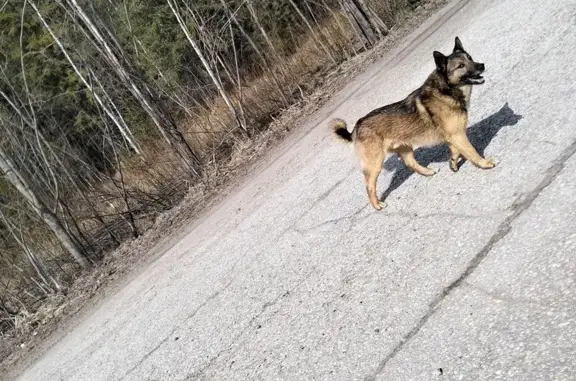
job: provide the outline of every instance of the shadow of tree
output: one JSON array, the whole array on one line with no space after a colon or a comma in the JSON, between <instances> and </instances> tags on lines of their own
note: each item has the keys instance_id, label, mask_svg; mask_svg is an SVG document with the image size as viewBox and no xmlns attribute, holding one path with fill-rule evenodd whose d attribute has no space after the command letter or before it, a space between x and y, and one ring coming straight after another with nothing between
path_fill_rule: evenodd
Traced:
<instances>
[{"instance_id":1,"label":"shadow of tree","mask_svg":"<svg viewBox=\"0 0 576 381\"><path fill-rule=\"evenodd\" d=\"M512 126L518 123L522 116L515 113L506 103L500 110L488 117L480 121L467 129L467 135L471 143L476 149L481 156L484 156L484 151L493 139L503 127ZM388 171L395 171L393 178L387 190L385 190L379 200L385 200L393 191L397 189L407 180L413 175L413 172L406 168L398 156L394 155L384 162L384 168ZM424 166L428 166L432 163L449 162L449 151L446 143L438 146L427 148L418 148L415 152L415 159ZM465 160L460 159L459 168L462 166Z\"/></svg>"}]
</instances>

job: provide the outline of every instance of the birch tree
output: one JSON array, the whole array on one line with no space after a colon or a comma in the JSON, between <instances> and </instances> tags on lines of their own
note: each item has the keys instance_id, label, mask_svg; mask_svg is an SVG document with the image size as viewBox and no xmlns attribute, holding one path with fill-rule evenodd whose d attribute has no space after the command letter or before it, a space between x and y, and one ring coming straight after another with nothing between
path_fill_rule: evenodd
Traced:
<instances>
[{"instance_id":1,"label":"birch tree","mask_svg":"<svg viewBox=\"0 0 576 381\"><path fill-rule=\"evenodd\" d=\"M389 32L388 28L381 18L366 4L365 0L339 0L340 5L349 22L360 38L364 45L372 46L376 44L376 42L388 34Z\"/></svg>"},{"instance_id":2,"label":"birch tree","mask_svg":"<svg viewBox=\"0 0 576 381\"><path fill-rule=\"evenodd\" d=\"M0 170L5 177L24 198L33 212L39 217L54 234L60 242L64 248L82 268L88 268L90 263L80 248L69 233L64 227L61 221L56 214L52 212L36 194L22 175L8 155L0 145Z\"/></svg>"},{"instance_id":3,"label":"birch tree","mask_svg":"<svg viewBox=\"0 0 576 381\"><path fill-rule=\"evenodd\" d=\"M239 127L247 133L247 127L243 124L230 99L226 93L223 87L199 46L191 34L182 16L176 0L166 0L177 21L191 46L201 61L204 68L205 69L226 105L231 114L237 122Z\"/></svg>"},{"instance_id":4,"label":"birch tree","mask_svg":"<svg viewBox=\"0 0 576 381\"><path fill-rule=\"evenodd\" d=\"M236 11L231 10L225 0L220 0L220 2L228 14L230 19L236 26L254 51L262 61L266 72L269 73L278 92L282 98L284 105L288 105L289 102L279 82L278 78L273 69L274 63L270 61L257 45L253 39L238 20L236 16ZM257 25L272 51L276 60L276 64L281 67L280 62L274 47L259 22L252 8L251 14L252 18L256 20ZM247 0L246 1L247 6L251 8L251 3Z\"/></svg>"},{"instance_id":5,"label":"birch tree","mask_svg":"<svg viewBox=\"0 0 576 381\"><path fill-rule=\"evenodd\" d=\"M137 100L155 125L166 142L177 152L184 163L195 177L200 175L200 158L191 148L178 128L172 117L166 111L160 103L159 98L153 88L146 85L142 79L135 73L129 62L122 59L126 55L122 53L118 54L114 53L119 49L118 45L114 47L112 45L84 9L76 0L64 0L64 3L82 23L79 27L90 35L89 40L106 60L112 69Z\"/></svg>"},{"instance_id":6,"label":"birch tree","mask_svg":"<svg viewBox=\"0 0 576 381\"><path fill-rule=\"evenodd\" d=\"M78 64L72 59L68 51L49 25L46 21L39 9L33 0L24 0L29 2L39 19L63 54L77 76L86 87L90 91L98 105L103 109L106 114L118 129L118 130L128 144L137 154L141 154L141 150L135 141L134 137L125 122L121 114L115 112L108 97L103 98L95 88L94 88L80 69Z\"/></svg>"},{"instance_id":7,"label":"birch tree","mask_svg":"<svg viewBox=\"0 0 576 381\"><path fill-rule=\"evenodd\" d=\"M288 0L298 15L306 25L310 33L321 48L334 64L336 63L336 60L330 51L322 41L321 37L318 35L306 17L302 12L294 1L295 0Z\"/></svg>"}]
</instances>

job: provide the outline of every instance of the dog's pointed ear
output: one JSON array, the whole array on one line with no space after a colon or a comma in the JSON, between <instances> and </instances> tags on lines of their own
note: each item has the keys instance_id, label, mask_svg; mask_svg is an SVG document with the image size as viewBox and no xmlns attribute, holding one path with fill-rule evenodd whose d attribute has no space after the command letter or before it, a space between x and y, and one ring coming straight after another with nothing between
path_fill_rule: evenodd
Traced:
<instances>
[{"instance_id":1,"label":"dog's pointed ear","mask_svg":"<svg viewBox=\"0 0 576 381\"><path fill-rule=\"evenodd\" d=\"M434 50L433 54L436 66L439 71L443 73L446 72L447 61L447 57L442 54L441 52L435 51Z\"/></svg>"},{"instance_id":2,"label":"dog's pointed ear","mask_svg":"<svg viewBox=\"0 0 576 381\"><path fill-rule=\"evenodd\" d=\"M453 51L454 52L459 51L463 52L465 51L461 41L458 36L457 38L456 36L455 41L455 45Z\"/></svg>"}]
</instances>

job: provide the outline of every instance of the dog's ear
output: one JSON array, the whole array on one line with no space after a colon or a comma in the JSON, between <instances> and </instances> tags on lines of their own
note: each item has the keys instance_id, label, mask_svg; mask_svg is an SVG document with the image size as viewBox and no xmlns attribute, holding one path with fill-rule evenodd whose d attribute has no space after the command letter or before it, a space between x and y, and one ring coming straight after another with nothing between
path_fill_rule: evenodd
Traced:
<instances>
[{"instance_id":1,"label":"dog's ear","mask_svg":"<svg viewBox=\"0 0 576 381\"><path fill-rule=\"evenodd\" d=\"M458 51L463 52L465 51L461 41L458 36L457 38L456 36L455 41L455 45L453 51L453 52L457 52Z\"/></svg>"},{"instance_id":2,"label":"dog's ear","mask_svg":"<svg viewBox=\"0 0 576 381\"><path fill-rule=\"evenodd\" d=\"M435 62L437 68L440 72L444 73L446 72L447 64L447 57L442 54L441 52L435 51L434 50L433 54Z\"/></svg>"}]
</instances>

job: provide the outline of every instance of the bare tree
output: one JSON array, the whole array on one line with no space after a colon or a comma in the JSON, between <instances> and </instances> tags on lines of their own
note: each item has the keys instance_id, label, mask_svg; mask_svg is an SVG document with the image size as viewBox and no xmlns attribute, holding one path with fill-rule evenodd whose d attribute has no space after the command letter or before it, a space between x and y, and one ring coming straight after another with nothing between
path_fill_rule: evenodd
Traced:
<instances>
[{"instance_id":1,"label":"bare tree","mask_svg":"<svg viewBox=\"0 0 576 381\"><path fill-rule=\"evenodd\" d=\"M80 80L93 95L99 106L103 109L107 116L111 119L118 130L129 145L136 153L140 154L142 152L136 143L132 134L125 122L121 114L116 113L112 108L109 101L104 100L100 95L98 91L95 90L81 71L79 67L72 59L68 51L46 21L33 0L27 0L35 11L39 19L69 63Z\"/></svg>"},{"instance_id":2,"label":"bare tree","mask_svg":"<svg viewBox=\"0 0 576 381\"><path fill-rule=\"evenodd\" d=\"M262 61L266 70L270 75L274 84L282 98L284 105L288 105L289 102L279 82L277 75L274 73L273 64L261 50L252 38L241 25L236 16L236 12L230 9L225 0L220 0L221 4L226 10L230 18L250 45L254 51ZM245 1L251 10L252 8L251 14L265 38L272 50L275 56L278 56L270 40L260 24L256 15L248 0ZM276 64L279 65L280 60L278 59Z\"/></svg>"},{"instance_id":3,"label":"bare tree","mask_svg":"<svg viewBox=\"0 0 576 381\"><path fill-rule=\"evenodd\" d=\"M18 191L26 200L31 208L52 231L66 250L82 268L88 268L90 263L80 248L69 233L64 227L62 223L55 213L52 212L34 192L27 182L14 165L12 161L0 145L0 169L4 174L6 178Z\"/></svg>"},{"instance_id":4,"label":"bare tree","mask_svg":"<svg viewBox=\"0 0 576 381\"><path fill-rule=\"evenodd\" d=\"M275 59L279 62L279 55L275 47L263 26L260 21L254 6L252 0L245 0L246 7L248 9L252 19L255 24L266 42L270 50L273 54Z\"/></svg>"},{"instance_id":5,"label":"bare tree","mask_svg":"<svg viewBox=\"0 0 576 381\"><path fill-rule=\"evenodd\" d=\"M177 152L184 163L195 177L200 175L200 158L191 148L177 127L173 119L159 102L159 97L155 95L155 91L145 83L139 76L135 74L131 64L124 59L125 55L121 49L119 55L115 54L120 48L113 38L109 44L109 38L103 34L85 10L79 4L76 0L64 0L68 8L82 21L81 30L89 34L89 40L98 51L106 60L112 69L140 104L167 143Z\"/></svg>"},{"instance_id":6,"label":"bare tree","mask_svg":"<svg viewBox=\"0 0 576 381\"><path fill-rule=\"evenodd\" d=\"M188 41L199 58L204 68L212 80L213 83L216 87L222 98L226 104L231 114L237 122L239 126L247 133L247 128L242 122L231 101L214 71L208 62L198 44L192 36L186 24L183 19L179 8L175 0L166 0L177 21L185 35Z\"/></svg>"},{"instance_id":7,"label":"bare tree","mask_svg":"<svg viewBox=\"0 0 576 381\"><path fill-rule=\"evenodd\" d=\"M389 33L388 28L380 17L366 4L364 0L339 0L340 6L347 17L351 25L360 37L360 38L364 45L373 46L376 42Z\"/></svg>"},{"instance_id":8,"label":"bare tree","mask_svg":"<svg viewBox=\"0 0 576 381\"><path fill-rule=\"evenodd\" d=\"M330 51L322 41L322 39L316 32L306 17L298 7L294 0L288 0L298 15L306 25L310 33L321 48L334 64L337 62L333 55L332 55Z\"/></svg>"},{"instance_id":9,"label":"bare tree","mask_svg":"<svg viewBox=\"0 0 576 381\"><path fill-rule=\"evenodd\" d=\"M44 264L29 247L22 236L21 228L20 230L19 228L9 221L0 207L0 219L8 230L11 235L25 254L30 264L33 268L42 283L38 283L39 287L44 293L48 294L54 291L53 286L56 290L60 290L63 287L53 277L49 275L47 270Z\"/></svg>"}]
</instances>

